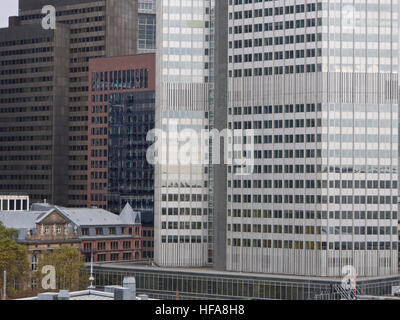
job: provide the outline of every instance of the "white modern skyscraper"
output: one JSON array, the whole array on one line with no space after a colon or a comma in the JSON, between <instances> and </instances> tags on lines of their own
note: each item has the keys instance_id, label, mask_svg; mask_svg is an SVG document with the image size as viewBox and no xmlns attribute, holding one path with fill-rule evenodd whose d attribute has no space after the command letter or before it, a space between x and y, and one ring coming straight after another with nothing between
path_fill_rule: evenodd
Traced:
<instances>
[{"instance_id":1,"label":"white modern skyscraper","mask_svg":"<svg viewBox=\"0 0 400 320\"><path fill-rule=\"evenodd\" d=\"M249 0L229 0L228 127L255 130L256 165L253 175L237 177L229 167L227 182L227 270L250 272L320 276L341 276L343 266L352 265L359 276L373 276L395 274L398 268L397 240L398 120L398 1L385 0L323 1L279 0L275 1Z\"/></svg>"},{"instance_id":2,"label":"white modern skyscraper","mask_svg":"<svg viewBox=\"0 0 400 320\"><path fill-rule=\"evenodd\" d=\"M210 72L210 22L211 0L159 0L157 4L157 86L156 109L156 128L164 131L162 150L158 150L157 155L161 159L156 166L155 181L155 227L158 232L155 233L155 263L165 266L204 266L208 264L208 240L209 202L208 168L201 164L192 163L184 164L179 161L178 153L183 142L173 142L174 138L178 139L177 133L185 129L192 129L198 132L203 129L208 129L209 124L210 90L212 90Z\"/></svg>"},{"instance_id":3,"label":"white modern skyscraper","mask_svg":"<svg viewBox=\"0 0 400 320\"><path fill-rule=\"evenodd\" d=\"M157 60L158 66L157 127L173 135L175 123L177 128L254 130L255 166L252 173L244 176L235 174L235 166L161 165L156 166L155 224L156 228L155 250L156 264L185 267L211 265L220 270L315 276L342 276L343 267L352 265L359 276L377 276L397 273L398 257L397 249L398 109L398 2L389 0L332 1L256 0L230 0L214 3L209 1L166 0L157 2ZM166 157L180 148L166 139L162 154Z\"/></svg>"}]
</instances>

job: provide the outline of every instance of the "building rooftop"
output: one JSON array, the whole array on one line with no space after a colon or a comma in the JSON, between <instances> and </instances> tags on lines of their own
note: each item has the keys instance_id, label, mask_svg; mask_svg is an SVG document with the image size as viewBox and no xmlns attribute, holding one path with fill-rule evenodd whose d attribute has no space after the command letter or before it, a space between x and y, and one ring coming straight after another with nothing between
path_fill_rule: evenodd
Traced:
<instances>
[{"instance_id":1,"label":"building rooftop","mask_svg":"<svg viewBox=\"0 0 400 320\"><path fill-rule=\"evenodd\" d=\"M45 214L46 214L46 211L16 211L18 212L12 211L0 211L0 221L7 227L17 229L26 229L35 227L36 220Z\"/></svg>"},{"instance_id":2,"label":"building rooftop","mask_svg":"<svg viewBox=\"0 0 400 320\"><path fill-rule=\"evenodd\" d=\"M102 301L109 300L155 300L150 298L146 295L136 295L136 282L135 278L131 277L125 277L123 281L123 286L105 286L105 291L101 291L89 288L85 290L70 292L66 290L62 290L58 293L54 292L41 293L34 297L24 298L15 300L104 300Z\"/></svg>"},{"instance_id":3,"label":"building rooftop","mask_svg":"<svg viewBox=\"0 0 400 320\"><path fill-rule=\"evenodd\" d=\"M69 221L68 225L71 233L77 227L115 226L129 226L141 223L141 213L138 211L134 211L128 204L124 209L120 215L117 215L105 210L96 208L68 208L55 206L48 204L33 204L30 211L0 211L0 220L4 225L5 227L19 230L18 240L24 240L28 230L35 234L36 230L36 225L39 224L55 211L65 218L66 221ZM111 239L114 236L109 235ZM85 237L91 237L89 235Z\"/></svg>"},{"instance_id":4,"label":"building rooftop","mask_svg":"<svg viewBox=\"0 0 400 320\"><path fill-rule=\"evenodd\" d=\"M163 267L142 265L126 262L117 262L113 263L95 263L93 267L122 270L131 270L147 272L167 272L185 274L201 274L209 276L224 277L237 277L260 278L274 280L283 280L288 281L292 280L297 281L317 281L338 283L342 281L341 277L302 276L282 274L249 273L247 272L220 271L209 268L193 268ZM388 275L390 276L368 277L358 277L356 281L370 281L394 278L399 278L400 275Z\"/></svg>"}]
</instances>

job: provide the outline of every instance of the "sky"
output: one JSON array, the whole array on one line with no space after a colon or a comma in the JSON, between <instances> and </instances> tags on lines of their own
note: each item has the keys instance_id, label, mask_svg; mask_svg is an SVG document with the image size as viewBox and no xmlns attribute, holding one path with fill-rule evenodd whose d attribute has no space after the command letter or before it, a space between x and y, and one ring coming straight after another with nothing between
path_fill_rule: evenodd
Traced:
<instances>
[{"instance_id":1,"label":"sky","mask_svg":"<svg viewBox=\"0 0 400 320\"><path fill-rule=\"evenodd\" d=\"M8 27L8 17L10 16L14 16L18 15L18 0L0 0L0 28L3 28Z\"/></svg>"}]
</instances>

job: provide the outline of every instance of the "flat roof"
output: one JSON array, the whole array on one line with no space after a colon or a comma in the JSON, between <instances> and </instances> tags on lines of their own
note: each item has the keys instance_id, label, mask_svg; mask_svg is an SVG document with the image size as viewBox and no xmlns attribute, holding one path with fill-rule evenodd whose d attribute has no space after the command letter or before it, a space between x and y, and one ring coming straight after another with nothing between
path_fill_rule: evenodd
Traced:
<instances>
[{"instance_id":1,"label":"flat roof","mask_svg":"<svg viewBox=\"0 0 400 320\"><path fill-rule=\"evenodd\" d=\"M219 271L208 268L172 268L151 266L139 265L135 265L131 263L118 262L116 263L94 263L94 267L112 269L119 269L136 271L141 272L167 272L185 274L197 274L213 276L240 277L257 278L264 279L269 278L273 280L315 281L328 282L337 282L342 280L342 277L301 276L281 274L253 273L225 271ZM396 275L373 277L364 277L356 278L360 281L382 280L396 277L400 278L400 274Z\"/></svg>"}]
</instances>

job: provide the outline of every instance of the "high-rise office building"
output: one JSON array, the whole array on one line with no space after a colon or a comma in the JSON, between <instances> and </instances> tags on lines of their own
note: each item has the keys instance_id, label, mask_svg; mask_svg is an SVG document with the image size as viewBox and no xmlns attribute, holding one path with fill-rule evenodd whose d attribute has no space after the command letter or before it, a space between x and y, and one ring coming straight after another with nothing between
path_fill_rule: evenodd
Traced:
<instances>
[{"instance_id":1,"label":"high-rise office building","mask_svg":"<svg viewBox=\"0 0 400 320\"><path fill-rule=\"evenodd\" d=\"M70 46L67 27L58 25L56 30L44 30L39 26L19 26L15 19L10 19L10 28L0 29L0 184L0 192L18 194L23 193L29 195L33 202L41 202L45 199L63 205L67 204L68 158L68 91L69 58L68 53Z\"/></svg>"},{"instance_id":2,"label":"high-rise office building","mask_svg":"<svg viewBox=\"0 0 400 320\"><path fill-rule=\"evenodd\" d=\"M209 265L212 261L212 250L208 232L209 218L209 185L208 166L202 164L202 159L198 158L188 162L182 162L179 152L184 140L178 141L179 137L178 133L186 129L194 130L198 133L209 129L210 95L212 89L213 73L211 68L213 47L211 33L211 18L214 7L214 1L165 0L157 2L157 67L156 106L156 128L163 131L162 142L156 153L155 198L155 254L155 260L159 265L188 267Z\"/></svg>"},{"instance_id":3,"label":"high-rise office building","mask_svg":"<svg viewBox=\"0 0 400 320\"><path fill-rule=\"evenodd\" d=\"M128 203L136 210L147 210L152 212L154 207L154 166L147 161L147 151L153 142L147 140L147 133L154 128L155 114L155 54L140 54L138 55L92 59L89 64L90 83L89 94L89 132L88 173L88 189L89 193L88 206L93 206L105 208L112 212L117 213Z\"/></svg>"},{"instance_id":4,"label":"high-rise office building","mask_svg":"<svg viewBox=\"0 0 400 320\"><path fill-rule=\"evenodd\" d=\"M353 2L319 1L251 1L233 0L226 3L222 1L163 1L158 8L157 52L158 84L156 107L156 127L168 131L166 142L170 143L174 131L184 126L211 129L252 130L254 150L254 167L250 174L236 174L236 166L220 164L202 165L198 172L203 172L203 188L197 187L194 165L157 165L156 174L156 263L168 266L196 266L209 264L220 270L318 276L342 276L343 267L352 266L359 276L377 276L397 273L397 262L398 100L398 10L396 1ZM165 158L180 147L174 145L162 150ZM194 111L204 112L204 116L195 123ZM203 209L203 217L197 216L195 208ZM198 62L206 63L202 70L197 70ZM203 95L194 96L205 87Z\"/></svg>"},{"instance_id":5,"label":"high-rise office building","mask_svg":"<svg viewBox=\"0 0 400 320\"><path fill-rule=\"evenodd\" d=\"M3 46L2 51L7 52L9 64L1 66L1 71L5 76L3 81L7 81L9 95L1 100L1 109L8 113L14 113L24 130L20 129L19 146L11 146L6 150L1 150L1 157L7 158L5 163L0 165L0 175L4 176L1 182L1 190L9 192L17 191L29 194L33 201L40 201L45 198L55 204L74 206L86 206L87 202L88 105L88 66L90 58L135 54L137 50L138 40L138 5L136 0L19 0L19 17L13 19L25 30L33 30L25 35L17 27L1 30L6 43L14 37L18 37L19 44L10 43ZM42 7L49 5L55 6L57 29L52 31L42 29ZM35 150L47 155L29 155L29 159L22 153L35 146L26 146L28 137L39 141ZM32 47L51 48L48 41L55 41L54 48L64 46L64 50L44 51L28 51ZM40 38L30 34L35 30L44 35ZM28 83L26 78L30 73L35 82ZM18 70L27 70L28 74L20 75ZM39 86L36 81L40 81L44 84ZM22 99L25 107L20 108ZM61 79L60 71L64 72Z\"/></svg>"},{"instance_id":6,"label":"high-rise office building","mask_svg":"<svg viewBox=\"0 0 400 320\"><path fill-rule=\"evenodd\" d=\"M233 271L328 276L341 276L343 266L352 265L359 276L376 276L394 274L398 271L397 191L398 171L398 2L389 0L381 1L248 1L236 0L229 3L228 127L240 129L250 128L254 130L255 166L252 175L237 177L228 169L227 187L227 245L226 268Z\"/></svg>"}]
</instances>

